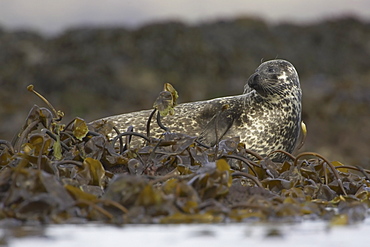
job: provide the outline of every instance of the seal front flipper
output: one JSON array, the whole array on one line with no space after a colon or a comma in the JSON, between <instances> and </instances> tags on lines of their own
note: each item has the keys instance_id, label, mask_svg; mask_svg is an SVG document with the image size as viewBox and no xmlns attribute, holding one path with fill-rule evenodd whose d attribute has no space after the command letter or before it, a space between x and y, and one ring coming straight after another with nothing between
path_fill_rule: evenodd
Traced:
<instances>
[{"instance_id":1,"label":"seal front flipper","mask_svg":"<svg viewBox=\"0 0 370 247\"><path fill-rule=\"evenodd\" d=\"M216 108L219 108L212 117L210 121L206 124L199 136L198 141L206 145L212 146L219 142L222 138L228 131L232 125L234 121L234 116L230 112L229 105L226 104Z\"/></svg>"}]
</instances>

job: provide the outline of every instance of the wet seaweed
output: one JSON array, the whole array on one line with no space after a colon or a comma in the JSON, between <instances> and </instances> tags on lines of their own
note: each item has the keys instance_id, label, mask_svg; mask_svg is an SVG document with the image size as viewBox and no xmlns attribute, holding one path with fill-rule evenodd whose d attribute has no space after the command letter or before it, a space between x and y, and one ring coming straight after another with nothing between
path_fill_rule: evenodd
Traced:
<instances>
[{"instance_id":1,"label":"wet seaweed","mask_svg":"<svg viewBox=\"0 0 370 247\"><path fill-rule=\"evenodd\" d=\"M62 123L63 113L57 111L47 102L48 108L33 106L23 126L12 142L0 139L0 218L15 220L26 224L84 222L91 221L114 224L145 223L202 223L260 221L300 221L304 219L323 219L334 225L356 223L365 219L368 211L370 190L369 171L357 166L344 165L338 161L331 162L321 155L313 152L306 152L295 155L278 150L286 155L288 161L277 163L248 149L236 138L221 140L213 148L198 143L196 136L190 136L185 133L170 133L165 126L161 126L164 133L160 139L152 138L150 134L150 120L157 112L157 125L161 125L160 117L173 111L178 96L172 86L167 85L154 104L154 109L148 120L147 130L145 134L134 132L135 126L129 127L125 133L117 132L115 136L109 138L107 134L115 127L108 122L103 126L94 126L77 117L67 124ZM133 138L142 138L142 145L135 146L130 144ZM29 91L35 92L32 86Z\"/></svg>"}]
</instances>

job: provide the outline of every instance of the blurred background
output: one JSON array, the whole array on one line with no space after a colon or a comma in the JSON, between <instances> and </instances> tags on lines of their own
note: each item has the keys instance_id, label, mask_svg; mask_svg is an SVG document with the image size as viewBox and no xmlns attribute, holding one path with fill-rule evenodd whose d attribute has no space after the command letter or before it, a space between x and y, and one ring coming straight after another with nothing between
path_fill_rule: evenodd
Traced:
<instances>
[{"instance_id":1,"label":"blurred background","mask_svg":"<svg viewBox=\"0 0 370 247\"><path fill-rule=\"evenodd\" d=\"M240 94L248 77L262 61L277 58L287 59L294 64L299 73L303 90L303 118L308 128L308 138L302 151L318 152L332 160L338 160L346 164L370 167L370 0L329 0L325 1L265 0L256 1L234 0L227 1L211 0L198 1L186 0L143 0L139 1L109 0L104 1L84 0L45 1L41 0L13 0L0 2L0 139L10 140L23 124L31 107L35 104L45 106L40 100L26 90L27 85L34 84L36 90L43 94L56 108L65 112L65 123L77 116L89 121L109 115L150 108L165 82L169 82L179 91L179 101L184 102Z\"/></svg>"}]
</instances>

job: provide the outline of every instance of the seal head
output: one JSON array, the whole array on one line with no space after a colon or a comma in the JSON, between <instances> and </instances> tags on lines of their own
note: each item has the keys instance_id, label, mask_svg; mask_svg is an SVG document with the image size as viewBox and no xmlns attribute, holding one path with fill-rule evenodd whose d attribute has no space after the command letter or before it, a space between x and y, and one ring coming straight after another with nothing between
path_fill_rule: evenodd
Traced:
<instances>
[{"instance_id":1,"label":"seal head","mask_svg":"<svg viewBox=\"0 0 370 247\"><path fill-rule=\"evenodd\" d=\"M284 60L272 60L262 64L256 69L255 73L250 76L246 85L253 89L260 95L264 97L271 96L273 97L278 96L286 97L288 93L293 93L300 100L301 95L301 91L297 72L296 71L292 64Z\"/></svg>"}]
</instances>

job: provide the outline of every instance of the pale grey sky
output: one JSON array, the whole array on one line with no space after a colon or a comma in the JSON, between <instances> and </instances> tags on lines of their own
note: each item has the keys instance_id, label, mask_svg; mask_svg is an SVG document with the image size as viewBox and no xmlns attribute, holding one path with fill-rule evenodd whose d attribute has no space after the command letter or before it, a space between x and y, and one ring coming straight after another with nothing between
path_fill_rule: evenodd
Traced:
<instances>
[{"instance_id":1,"label":"pale grey sky","mask_svg":"<svg viewBox=\"0 0 370 247\"><path fill-rule=\"evenodd\" d=\"M48 33L59 32L67 28L82 25L114 25L135 26L144 24L153 21L176 19L192 23L200 21L222 18L231 18L237 16L250 15L262 18L272 22L281 21L289 21L302 22L313 21L345 15L354 15L364 19L370 20L370 0L312 0L308 1L292 0L217 0L58 0L0 0L0 26L10 29L25 28L30 28Z\"/></svg>"}]
</instances>

